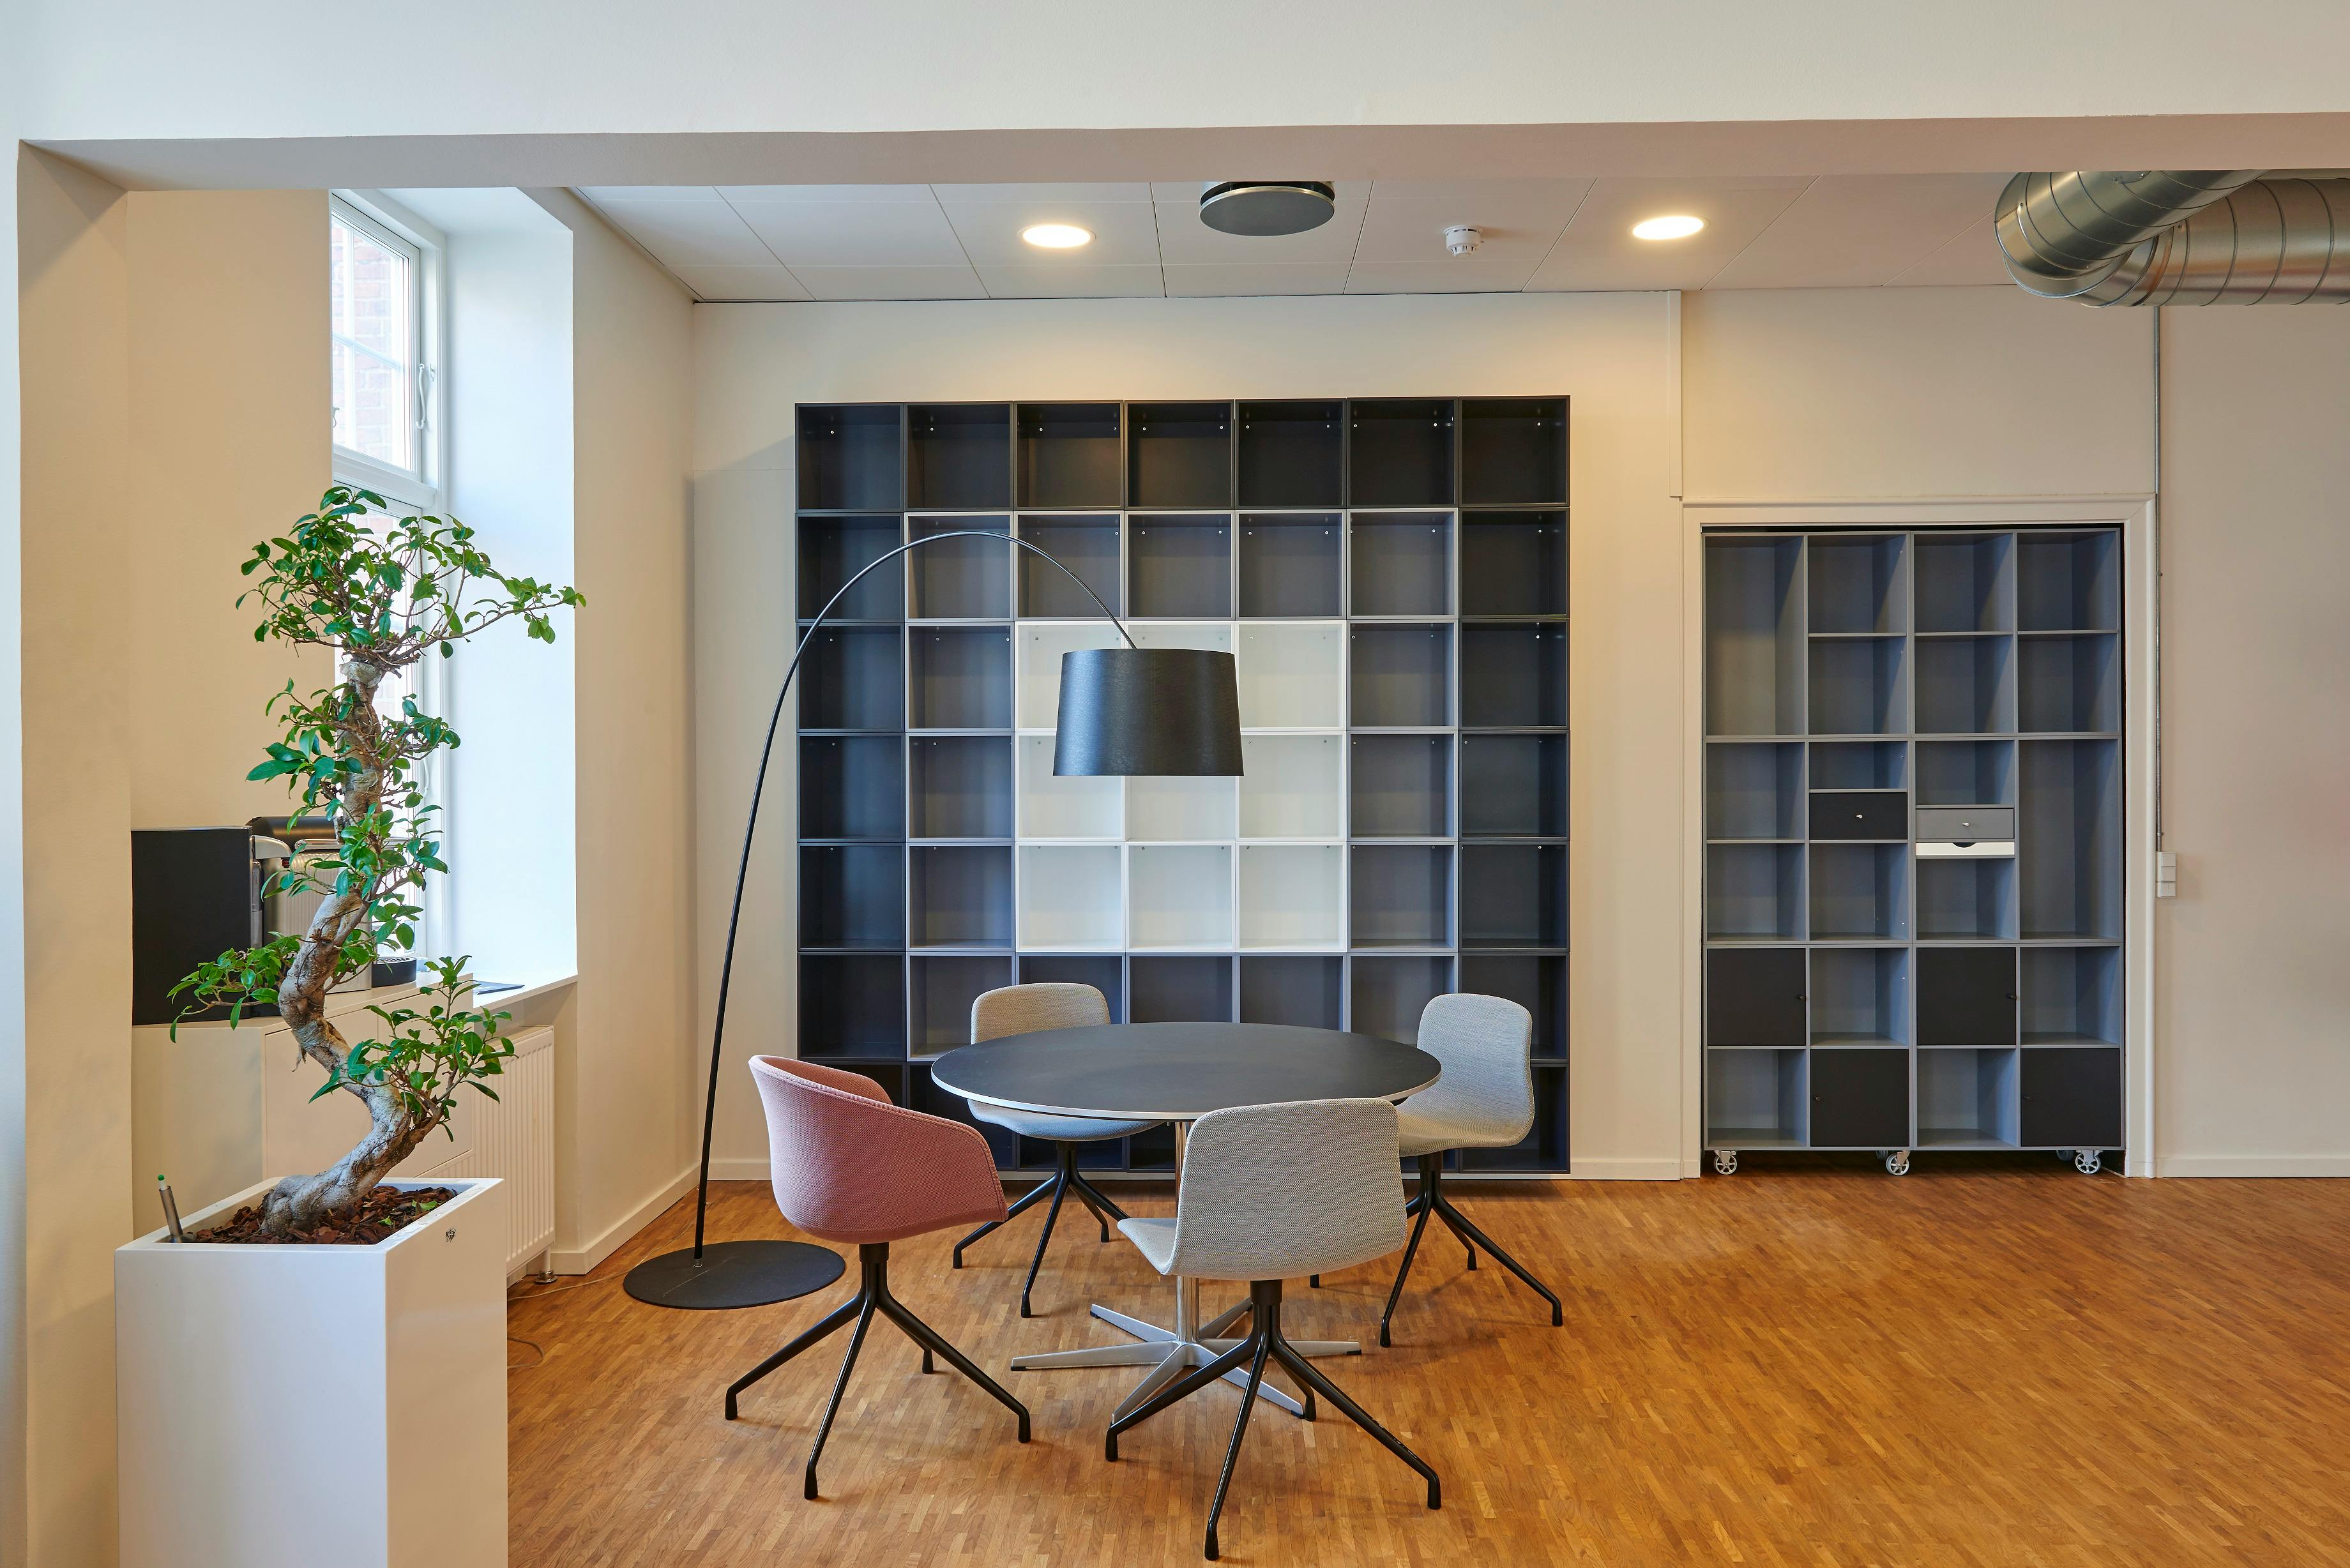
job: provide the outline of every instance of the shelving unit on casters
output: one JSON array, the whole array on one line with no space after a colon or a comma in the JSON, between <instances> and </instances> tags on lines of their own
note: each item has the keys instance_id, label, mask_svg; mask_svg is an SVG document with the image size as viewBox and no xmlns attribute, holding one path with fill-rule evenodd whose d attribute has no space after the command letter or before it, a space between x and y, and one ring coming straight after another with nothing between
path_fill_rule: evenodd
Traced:
<instances>
[{"instance_id":1,"label":"shelving unit on casters","mask_svg":"<svg viewBox=\"0 0 2350 1568\"><path fill-rule=\"evenodd\" d=\"M2107 527L2052 526L2008 529L1723 531L1706 541L1707 1149L1718 1175L1736 1172L1742 1150L1868 1147L1858 1139L1815 1140L1807 1062L1836 1041L1808 1023L1820 957L1873 945L1913 955L1877 1033L1908 1058L1910 1147L1877 1149L1888 1174L1906 1174L1917 1148L2044 1150L2094 1176L2121 1138L2122 1025L2119 534ZM1939 842L1915 809L2003 812L2017 852L2007 857L1920 856L1920 842ZM1828 797L1866 808L1855 791L1888 793L1910 826L1823 833L1804 810ZM1716 977L1717 955L1771 947L1806 956L1793 970L1732 966ZM1712 1021L1731 1002L1738 1032L1718 1039ZM1861 1059L1844 1052L1839 1075Z\"/></svg>"}]
</instances>

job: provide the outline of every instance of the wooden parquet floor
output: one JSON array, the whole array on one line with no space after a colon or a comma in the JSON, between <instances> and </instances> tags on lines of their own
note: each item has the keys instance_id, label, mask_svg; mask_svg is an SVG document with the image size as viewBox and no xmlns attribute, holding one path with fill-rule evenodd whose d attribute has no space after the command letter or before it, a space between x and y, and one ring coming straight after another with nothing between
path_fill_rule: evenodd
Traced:
<instances>
[{"instance_id":1,"label":"wooden parquet floor","mask_svg":"<svg viewBox=\"0 0 2350 1568\"><path fill-rule=\"evenodd\" d=\"M1221 1526L1228 1563L1960 1565L2012 1568L2350 1563L2350 1183L2083 1179L2049 1159L1884 1175L1873 1167L1750 1167L1727 1180L1458 1188L1461 1206L1563 1296L1564 1329L1497 1266L1465 1272L1459 1247L1431 1230L1388 1351L1374 1343L1389 1264L1290 1288L1284 1323L1295 1337L1361 1337L1369 1352L1323 1366L1443 1476L1444 1509L1425 1511L1415 1479L1332 1410L1314 1426L1259 1406ZM1016 1315L1034 1217L976 1246L964 1272L950 1272L945 1234L894 1249L897 1293L1031 1407L1035 1441L1017 1447L1008 1413L947 1369L924 1378L914 1345L877 1321L824 1459L820 1501L802 1501L799 1469L847 1335L837 1334L745 1396L739 1423L722 1420L723 1386L854 1288L855 1272L817 1297L733 1314L666 1312L634 1303L613 1282L633 1262L691 1239L689 1199L577 1287L515 1303L511 1353L512 1560L515 1565L1130 1565L1199 1562L1201 1525L1239 1396L1215 1387L1123 1437L1118 1464L1102 1459L1102 1429L1132 1370L1009 1373L1012 1354L1112 1341L1089 1301L1165 1322L1170 1294L1130 1247L1065 1215L1036 1292L1037 1318ZM763 1185L727 1184L712 1205L714 1236L787 1235ZM1133 1212L1170 1212L1168 1189L1117 1189Z\"/></svg>"}]
</instances>

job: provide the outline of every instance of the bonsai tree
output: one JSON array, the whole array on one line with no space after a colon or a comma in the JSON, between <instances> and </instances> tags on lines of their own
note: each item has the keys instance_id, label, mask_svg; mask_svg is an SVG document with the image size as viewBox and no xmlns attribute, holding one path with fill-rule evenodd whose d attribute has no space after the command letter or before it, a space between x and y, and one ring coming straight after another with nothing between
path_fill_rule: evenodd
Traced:
<instances>
[{"instance_id":1,"label":"bonsai tree","mask_svg":"<svg viewBox=\"0 0 2350 1568\"><path fill-rule=\"evenodd\" d=\"M256 545L241 570L256 583L238 598L262 610L255 639L334 650L336 683L302 697L290 680L265 706L283 732L248 778L286 780L298 816L323 815L332 823L333 849L277 875L287 890L318 889L322 896L308 927L206 962L173 990L192 996L189 1011L226 1005L233 1027L249 1006L274 999L304 1054L328 1073L315 1098L338 1090L358 1096L370 1115L369 1134L328 1171L284 1179L263 1200L262 1233L286 1237L348 1219L387 1173L447 1122L463 1088L496 1097L484 1080L498 1075L514 1047L500 1031L509 1015L475 1007L462 982L466 957L431 961L420 1008L373 1008L372 1037L350 1042L325 1014L330 988L370 966L380 950L413 948L424 877L449 869L440 857L433 807L422 798L419 769L432 753L460 743L452 727L404 696L391 711L381 697L395 675L503 621L520 618L531 639L555 641L549 611L585 603L577 590L497 572L466 525L432 514L391 519L382 496L337 485L285 535Z\"/></svg>"}]
</instances>

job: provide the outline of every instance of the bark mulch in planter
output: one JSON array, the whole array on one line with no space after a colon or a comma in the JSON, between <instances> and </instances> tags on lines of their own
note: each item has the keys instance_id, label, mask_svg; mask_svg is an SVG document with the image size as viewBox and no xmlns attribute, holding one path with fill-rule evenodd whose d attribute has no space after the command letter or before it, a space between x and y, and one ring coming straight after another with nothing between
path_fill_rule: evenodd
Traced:
<instances>
[{"instance_id":1,"label":"bark mulch in planter","mask_svg":"<svg viewBox=\"0 0 2350 1568\"><path fill-rule=\"evenodd\" d=\"M233 1218L189 1239L207 1243L243 1244L377 1244L458 1195L454 1189L440 1187L406 1189L378 1186L361 1200L356 1216L347 1224L330 1224L282 1236L260 1232L261 1209L258 1205L241 1207Z\"/></svg>"}]
</instances>

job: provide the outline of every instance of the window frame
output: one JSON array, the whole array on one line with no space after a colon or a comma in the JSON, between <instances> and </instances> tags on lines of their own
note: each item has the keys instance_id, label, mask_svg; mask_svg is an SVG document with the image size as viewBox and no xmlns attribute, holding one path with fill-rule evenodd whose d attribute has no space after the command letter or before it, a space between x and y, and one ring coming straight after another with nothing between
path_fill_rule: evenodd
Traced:
<instances>
[{"instance_id":1,"label":"window frame","mask_svg":"<svg viewBox=\"0 0 2350 1568\"><path fill-rule=\"evenodd\" d=\"M444 235L379 191L335 191L328 193L330 219L343 221L411 260L410 402L420 417L413 447L417 464L412 470L398 468L333 441L331 412L329 425L333 478L338 483L364 487L402 504L429 512L440 510L445 486L444 352Z\"/></svg>"}]
</instances>

